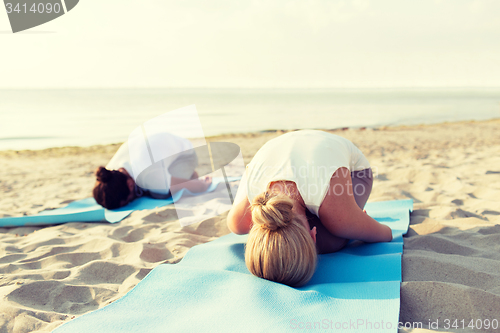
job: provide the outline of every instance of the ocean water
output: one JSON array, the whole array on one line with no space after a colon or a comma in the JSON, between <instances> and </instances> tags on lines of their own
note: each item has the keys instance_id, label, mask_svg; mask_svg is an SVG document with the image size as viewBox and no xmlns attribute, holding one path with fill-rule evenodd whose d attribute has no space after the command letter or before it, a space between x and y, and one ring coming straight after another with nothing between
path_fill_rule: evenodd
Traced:
<instances>
[{"instance_id":1,"label":"ocean water","mask_svg":"<svg viewBox=\"0 0 500 333\"><path fill-rule=\"evenodd\" d=\"M345 127L369 127L436 123L448 121L477 120L500 118L500 89L249 89L102 89L54 90L0 90L0 150L42 149L50 147L71 146L84 146L122 142L126 140L132 130L149 119L184 106L195 104L206 136L229 133L235 133L281 129L303 129L307 128L330 129Z\"/></svg>"}]
</instances>

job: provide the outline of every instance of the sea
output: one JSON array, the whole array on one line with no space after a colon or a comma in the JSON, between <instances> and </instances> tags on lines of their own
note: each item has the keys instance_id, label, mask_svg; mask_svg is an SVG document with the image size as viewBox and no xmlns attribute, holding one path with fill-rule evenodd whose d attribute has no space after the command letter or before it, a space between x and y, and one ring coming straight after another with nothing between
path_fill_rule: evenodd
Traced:
<instances>
[{"instance_id":1,"label":"sea","mask_svg":"<svg viewBox=\"0 0 500 333\"><path fill-rule=\"evenodd\" d=\"M196 105L204 136L211 136L220 134L267 131L272 130L357 128L361 127L374 128L382 126L409 125L500 118L500 88L458 88L310 89L190 89L157 88L151 89L36 89L0 90L0 150L37 150L51 147L74 146L85 146L124 142L132 131L146 121L155 117L188 105Z\"/></svg>"}]
</instances>

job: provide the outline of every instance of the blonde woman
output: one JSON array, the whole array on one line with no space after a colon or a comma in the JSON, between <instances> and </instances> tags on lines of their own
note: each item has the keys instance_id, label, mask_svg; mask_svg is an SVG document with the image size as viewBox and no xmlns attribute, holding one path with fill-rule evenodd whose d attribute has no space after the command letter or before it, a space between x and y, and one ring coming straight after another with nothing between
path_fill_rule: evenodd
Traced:
<instances>
[{"instance_id":1,"label":"blonde woman","mask_svg":"<svg viewBox=\"0 0 500 333\"><path fill-rule=\"evenodd\" d=\"M370 194L373 180L370 164L358 148L347 139L326 132L313 130L304 130L287 133L267 142L256 154L248 166L235 199L234 205L228 215L228 228L236 234L249 234L245 252L245 261L250 272L259 277L293 286L306 284L315 272L317 253L329 253L337 251L344 247L351 238L367 242L386 242L392 240L392 233L390 228L379 223L363 212L363 208Z\"/></svg>"}]
</instances>

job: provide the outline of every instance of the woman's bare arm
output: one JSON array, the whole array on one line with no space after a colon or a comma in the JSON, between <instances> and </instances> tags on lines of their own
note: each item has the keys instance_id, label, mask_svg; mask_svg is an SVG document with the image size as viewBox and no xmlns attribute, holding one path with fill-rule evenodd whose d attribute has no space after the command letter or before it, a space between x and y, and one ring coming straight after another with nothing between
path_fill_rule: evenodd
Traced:
<instances>
[{"instance_id":1,"label":"woman's bare arm","mask_svg":"<svg viewBox=\"0 0 500 333\"><path fill-rule=\"evenodd\" d=\"M245 195L245 198L238 203L234 203L227 217L227 223L228 227L233 233L240 234L245 234L249 232L252 226L252 220L251 215L250 204L248 199Z\"/></svg>"},{"instance_id":2,"label":"woman's bare arm","mask_svg":"<svg viewBox=\"0 0 500 333\"><path fill-rule=\"evenodd\" d=\"M210 185L212 181L211 177L207 177L200 179L189 179L191 180L181 178L173 177L172 175L171 180L170 192L173 194L177 192L184 188L194 193L206 191Z\"/></svg>"},{"instance_id":3,"label":"woman's bare arm","mask_svg":"<svg viewBox=\"0 0 500 333\"><path fill-rule=\"evenodd\" d=\"M361 240L367 242L387 242L392 240L392 232L389 227L379 223L375 220L363 212L354 199L350 171L346 168L339 168L334 174L330 181L330 186L326 196L319 209L319 217L323 225L334 235L344 238Z\"/></svg>"},{"instance_id":4,"label":"woman's bare arm","mask_svg":"<svg viewBox=\"0 0 500 333\"><path fill-rule=\"evenodd\" d=\"M227 223L228 227L233 233L240 234L245 234L249 232L252 226L252 218L251 214L250 203L247 194L247 190L246 171L243 175L238 188L233 205L228 215L227 219Z\"/></svg>"}]
</instances>

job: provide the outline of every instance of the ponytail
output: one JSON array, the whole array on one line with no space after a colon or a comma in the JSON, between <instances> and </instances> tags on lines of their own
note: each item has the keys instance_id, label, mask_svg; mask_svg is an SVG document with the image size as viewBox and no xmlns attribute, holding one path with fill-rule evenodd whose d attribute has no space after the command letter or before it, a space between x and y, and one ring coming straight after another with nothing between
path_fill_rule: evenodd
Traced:
<instances>
[{"instance_id":1,"label":"ponytail","mask_svg":"<svg viewBox=\"0 0 500 333\"><path fill-rule=\"evenodd\" d=\"M292 210L295 202L286 195L267 191L255 197L251 205L253 225L248 238L245 251L245 260L247 267L252 274L262 278L292 286L299 286L308 282L314 273L316 267L317 255L315 243L307 230Z\"/></svg>"}]
</instances>

